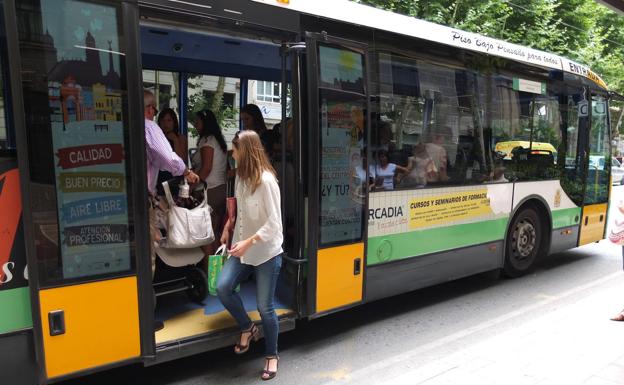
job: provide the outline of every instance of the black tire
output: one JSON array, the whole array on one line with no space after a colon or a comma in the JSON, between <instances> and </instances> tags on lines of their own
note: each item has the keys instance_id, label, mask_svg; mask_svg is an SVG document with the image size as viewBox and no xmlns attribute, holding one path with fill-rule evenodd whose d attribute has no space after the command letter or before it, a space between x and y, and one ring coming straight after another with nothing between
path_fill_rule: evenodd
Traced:
<instances>
[{"instance_id":1,"label":"black tire","mask_svg":"<svg viewBox=\"0 0 624 385\"><path fill-rule=\"evenodd\" d=\"M524 208L514 218L508 232L506 242L505 259L503 271L506 276L513 278L522 276L531 271L534 266L541 248L543 238L542 231L544 231L542 224L536 212L533 208Z\"/></svg>"},{"instance_id":2,"label":"black tire","mask_svg":"<svg viewBox=\"0 0 624 385\"><path fill-rule=\"evenodd\" d=\"M187 283L189 284L190 288L186 290L187 295L192 302L201 303L206 297L208 293L208 289L207 276L200 268L192 267L187 270L186 277Z\"/></svg>"}]
</instances>

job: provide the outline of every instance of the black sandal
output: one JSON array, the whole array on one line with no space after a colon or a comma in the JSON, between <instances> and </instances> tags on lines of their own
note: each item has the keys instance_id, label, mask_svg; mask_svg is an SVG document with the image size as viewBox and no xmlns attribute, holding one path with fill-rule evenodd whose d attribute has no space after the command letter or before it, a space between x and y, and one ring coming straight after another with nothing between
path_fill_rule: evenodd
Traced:
<instances>
[{"instance_id":1,"label":"black sandal","mask_svg":"<svg viewBox=\"0 0 624 385\"><path fill-rule=\"evenodd\" d=\"M265 357L266 362L265 363L265 368L267 369L263 369L261 376L261 379L265 381L273 379L277 374L277 372L279 361L279 356L268 356L270 357ZM277 360L276 365L276 369L277 370L273 371L268 370L270 360Z\"/></svg>"},{"instance_id":2,"label":"black sandal","mask_svg":"<svg viewBox=\"0 0 624 385\"><path fill-rule=\"evenodd\" d=\"M257 341L259 337L259 331L256 325L252 323L252 325L249 329L241 331L241 336L239 339L239 343L236 344L233 351L237 354L242 354L246 353L249 349L252 340ZM247 339L247 344L245 345L241 344L244 333L251 333Z\"/></svg>"}]
</instances>

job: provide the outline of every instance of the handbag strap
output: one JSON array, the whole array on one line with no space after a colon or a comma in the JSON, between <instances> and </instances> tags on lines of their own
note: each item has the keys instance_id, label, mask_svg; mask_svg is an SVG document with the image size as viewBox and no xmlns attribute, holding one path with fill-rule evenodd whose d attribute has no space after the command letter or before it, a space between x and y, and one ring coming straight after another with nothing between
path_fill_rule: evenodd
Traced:
<instances>
[{"instance_id":1,"label":"handbag strap","mask_svg":"<svg viewBox=\"0 0 624 385\"><path fill-rule=\"evenodd\" d=\"M215 255L225 255L226 250L226 246L227 245L223 244L215 251Z\"/></svg>"},{"instance_id":2,"label":"handbag strap","mask_svg":"<svg viewBox=\"0 0 624 385\"><path fill-rule=\"evenodd\" d=\"M162 182L163 189L165 193L166 198L171 208L175 206L175 203L171 194L171 193L168 182L167 181L163 181L165 182Z\"/></svg>"}]
</instances>

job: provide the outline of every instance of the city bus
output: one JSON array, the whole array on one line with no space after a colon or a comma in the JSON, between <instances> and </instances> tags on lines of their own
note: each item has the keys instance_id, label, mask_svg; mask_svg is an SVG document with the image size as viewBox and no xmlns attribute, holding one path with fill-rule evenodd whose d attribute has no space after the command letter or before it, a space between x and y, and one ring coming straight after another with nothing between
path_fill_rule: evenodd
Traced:
<instances>
[{"instance_id":1,"label":"city bus","mask_svg":"<svg viewBox=\"0 0 624 385\"><path fill-rule=\"evenodd\" d=\"M0 115L0 371L3 384L47 384L132 363L151 365L235 344L240 331L215 296L197 295L202 282L196 280L169 292L155 290L151 271L142 90L154 90L160 107L176 110L181 131L192 142L193 111L215 99L226 138L239 130L240 107L249 103L260 105L274 140L268 152L277 171L282 199L285 256L275 297L281 332L295 329L297 319L313 319L393 295L488 271L518 277L529 272L542 257L604 238L610 181L610 93L600 77L584 65L553 54L343 0L0 0L0 62L2 79ZM258 321L253 282L244 282L239 290L252 319ZM588 167L590 157L604 157L604 168ZM170 267L158 262L155 277Z\"/></svg>"}]
</instances>

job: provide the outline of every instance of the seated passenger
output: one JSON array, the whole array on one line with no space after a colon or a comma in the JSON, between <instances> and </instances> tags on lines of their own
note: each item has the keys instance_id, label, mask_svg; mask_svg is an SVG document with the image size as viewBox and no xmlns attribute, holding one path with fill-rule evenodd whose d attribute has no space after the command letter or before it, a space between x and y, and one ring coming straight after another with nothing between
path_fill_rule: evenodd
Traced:
<instances>
[{"instance_id":1,"label":"seated passenger","mask_svg":"<svg viewBox=\"0 0 624 385\"><path fill-rule=\"evenodd\" d=\"M501 183L508 182L508 181L504 174L505 171L505 167L501 165L494 168L493 173L492 171L491 183Z\"/></svg>"},{"instance_id":2,"label":"seated passenger","mask_svg":"<svg viewBox=\"0 0 624 385\"><path fill-rule=\"evenodd\" d=\"M505 154L500 154L494 151L492 154L493 163L494 163L493 169L485 183L502 183L510 181L505 177L506 168L504 164L504 158Z\"/></svg>"},{"instance_id":3,"label":"seated passenger","mask_svg":"<svg viewBox=\"0 0 624 385\"><path fill-rule=\"evenodd\" d=\"M375 183L375 190L380 191L384 190L389 191L394 190L395 186L395 178L397 173L406 174L410 171L406 168L389 162L388 157L388 152L385 150L379 150L377 153L378 162L374 165Z\"/></svg>"}]
</instances>

